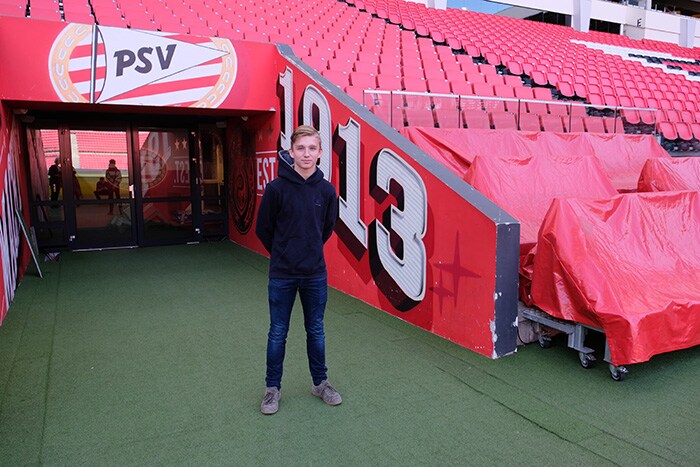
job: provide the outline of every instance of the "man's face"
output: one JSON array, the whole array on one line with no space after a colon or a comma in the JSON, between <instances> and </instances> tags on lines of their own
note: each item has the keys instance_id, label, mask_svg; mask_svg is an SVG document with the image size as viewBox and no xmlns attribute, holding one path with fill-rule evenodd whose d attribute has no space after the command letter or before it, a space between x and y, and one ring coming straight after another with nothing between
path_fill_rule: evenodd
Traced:
<instances>
[{"instance_id":1,"label":"man's face","mask_svg":"<svg viewBox=\"0 0 700 467\"><path fill-rule=\"evenodd\" d=\"M299 169L306 170L314 168L322 153L320 146L320 138L313 136L301 136L292 143L291 154L294 159L294 163Z\"/></svg>"}]
</instances>

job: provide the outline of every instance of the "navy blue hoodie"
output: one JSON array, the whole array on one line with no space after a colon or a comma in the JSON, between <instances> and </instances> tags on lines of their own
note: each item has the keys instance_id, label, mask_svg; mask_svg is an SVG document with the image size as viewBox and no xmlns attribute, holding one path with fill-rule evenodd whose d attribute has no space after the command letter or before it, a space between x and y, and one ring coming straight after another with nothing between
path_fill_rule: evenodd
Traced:
<instances>
[{"instance_id":1,"label":"navy blue hoodie","mask_svg":"<svg viewBox=\"0 0 700 467\"><path fill-rule=\"evenodd\" d=\"M278 158L278 178L267 184L259 207L256 228L256 234L270 255L269 277L282 279L301 278L316 278L325 277L327 273L323 250L323 245L331 236L338 213L338 204L335 187L323 178L323 173L319 168L306 180L294 170L292 156L286 151L280 151Z\"/></svg>"}]
</instances>

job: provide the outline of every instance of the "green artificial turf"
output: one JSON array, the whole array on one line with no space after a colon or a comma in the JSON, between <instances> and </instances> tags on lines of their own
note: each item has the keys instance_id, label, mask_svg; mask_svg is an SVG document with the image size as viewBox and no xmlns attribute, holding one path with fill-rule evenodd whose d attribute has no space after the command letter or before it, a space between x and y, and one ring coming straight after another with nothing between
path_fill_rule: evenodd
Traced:
<instances>
[{"instance_id":1,"label":"green artificial turf","mask_svg":"<svg viewBox=\"0 0 700 467\"><path fill-rule=\"evenodd\" d=\"M267 319L267 260L229 242L197 245L63 254L59 262L43 263L44 280L28 270L0 332L0 465L300 465L397 465L401 464L520 465L700 465L700 347L659 356L646 363L632 366L626 382L612 382L604 363L586 371L579 366L577 355L563 344L545 351L533 344L520 349L517 354L493 361L439 338L332 289L326 317L328 376L344 397L342 406L330 407L311 395L301 312L296 307L288 343L280 411L272 417L258 413L263 392Z\"/></svg>"}]
</instances>

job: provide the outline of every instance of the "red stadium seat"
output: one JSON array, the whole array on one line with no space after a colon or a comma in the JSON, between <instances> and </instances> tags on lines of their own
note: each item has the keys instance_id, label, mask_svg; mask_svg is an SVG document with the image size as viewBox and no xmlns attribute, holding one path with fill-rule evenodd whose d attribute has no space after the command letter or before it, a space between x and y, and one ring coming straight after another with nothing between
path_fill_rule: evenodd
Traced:
<instances>
[{"instance_id":1,"label":"red stadium seat","mask_svg":"<svg viewBox=\"0 0 700 467\"><path fill-rule=\"evenodd\" d=\"M477 66L480 73L484 75L490 75L497 74L496 68L494 66L487 64L480 64Z\"/></svg>"},{"instance_id":2,"label":"red stadium seat","mask_svg":"<svg viewBox=\"0 0 700 467\"><path fill-rule=\"evenodd\" d=\"M399 77L392 75L380 74L376 76L377 81L377 85L378 89L389 90L403 90L401 80Z\"/></svg>"},{"instance_id":3,"label":"red stadium seat","mask_svg":"<svg viewBox=\"0 0 700 467\"><path fill-rule=\"evenodd\" d=\"M693 139L693 132L691 127L689 123L681 122L677 122L674 124L678 137L684 140L689 141Z\"/></svg>"},{"instance_id":4,"label":"red stadium seat","mask_svg":"<svg viewBox=\"0 0 700 467\"><path fill-rule=\"evenodd\" d=\"M332 82L337 86L343 88L349 85L349 78L348 74L339 71L329 70L323 70L322 73L323 76Z\"/></svg>"},{"instance_id":5,"label":"red stadium seat","mask_svg":"<svg viewBox=\"0 0 700 467\"><path fill-rule=\"evenodd\" d=\"M25 17L26 11L26 4L24 2L20 5L16 3L6 3L2 2L0 5L0 15L2 16L21 17Z\"/></svg>"},{"instance_id":6,"label":"red stadium seat","mask_svg":"<svg viewBox=\"0 0 700 467\"><path fill-rule=\"evenodd\" d=\"M534 88L533 91L535 99L540 100L545 100L549 101L553 100L552 95L550 90L546 88Z\"/></svg>"},{"instance_id":7,"label":"red stadium seat","mask_svg":"<svg viewBox=\"0 0 700 467\"><path fill-rule=\"evenodd\" d=\"M377 64L369 62L357 61L353 63L353 69L354 71L373 75L377 75L379 67Z\"/></svg>"},{"instance_id":8,"label":"red stadium seat","mask_svg":"<svg viewBox=\"0 0 700 467\"><path fill-rule=\"evenodd\" d=\"M440 79L445 80L445 72L438 66L440 65L434 66L431 65L424 68L424 75L426 79Z\"/></svg>"},{"instance_id":9,"label":"red stadium seat","mask_svg":"<svg viewBox=\"0 0 700 467\"><path fill-rule=\"evenodd\" d=\"M465 74L467 81L473 84L486 84L485 76L480 73L476 72L466 72Z\"/></svg>"},{"instance_id":10,"label":"red stadium seat","mask_svg":"<svg viewBox=\"0 0 700 467\"><path fill-rule=\"evenodd\" d=\"M445 72L445 76L447 80L452 81L465 81L466 83L466 78L464 74L461 70L446 70Z\"/></svg>"},{"instance_id":11,"label":"red stadium seat","mask_svg":"<svg viewBox=\"0 0 700 467\"><path fill-rule=\"evenodd\" d=\"M455 107L451 109L447 108L435 108L434 113L437 123L440 128L461 128L460 111Z\"/></svg>"},{"instance_id":12,"label":"red stadium seat","mask_svg":"<svg viewBox=\"0 0 700 467\"><path fill-rule=\"evenodd\" d=\"M509 112L493 111L490 113L491 119L494 129L517 130L517 123L514 114Z\"/></svg>"},{"instance_id":13,"label":"red stadium seat","mask_svg":"<svg viewBox=\"0 0 700 467\"><path fill-rule=\"evenodd\" d=\"M360 87L364 89L375 89L377 86L377 81L375 76L365 73L355 72L349 74L349 84L356 87Z\"/></svg>"},{"instance_id":14,"label":"red stadium seat","mask_svg":"<svg viewBox=\"0 0 700 467\"><path fill-rule=\"evenodd\" d=\"M551 102L553 103L546 104L548 110L550 114L556 115L560 115L565 117L568 116L568 106L563 104L556 104L555 102Z\"/></svg>"},{"instance_id":15,"label":"red stadium seat","mask_svg":"<svg viewBox=\"0 0 700 467\"><path fill-rule=\"evenodd\" d=\"M523 65L519 62L515 60L510 60L505 64L508 69L509 72L513 75L523 75L524 73Z\"/></svg>"},{"instance_id":16,"label":"red stadium seat","mask_svg":"<svg viewBox=\"0 0 700 467\"><path fill-rule=\"evenodd\" d=\"M623 121L620 117L615 118L609 117L611 118L603 118L603 122L607 133L620 133L624 134L625 132Z\"/></svg>"},{"instance_id":17,"label":"red stadium seat","mask_svg":"<svg viewBox=\"0 0 700 467\"><path fill-rule=\"evenodd\" d=\"M639 111L635 110L627 109L623 110L621 110L621 115L625 120L631 124L639 124L641 120L640 117Z\"/></svg>"},{"instance_id":18,"label":"red stadium seat","mask_svg":"<svg viewBox=\"0 0 700 467\"><path fill-rule=\"evenodd\" d=\"M432 101L431 97L426 94L419 94L415 95L411 94L401 96L403 104L406 107L418 109L432 109ZM397 99L395 96L394 98L395 102Z\"/></svg>"},{"instance_id":19,"label":"red stadium seat","mask_svg":"<svg viewBox=\"0 0 700 467\"><path fill-rule=\"evenodd\" d=\"M584 118L584 122L587 132L602 133L606 133L605 128L602 117L589 116Z\"/></svg>"},{"instance_id":20,"label":"red stadium seat","mask_svg":"<svg viewBox=\"0 0 700 467\"><path fill-rule=\"evenodd\" d=\"M544 72L537 70L533 70L532 74L532 78L536 85L544 86L548 84L547 76Z\"/></svg>"},{"instance_id":21,"label":"red stadium seat","mask_svg":"<svg viewBox=\"0 0 700 467\"><path fill-rule=\"evenodd\" d=\"M681 121L688 123L696 122L695 118L695 114L694 113L687 110L682 110L680 113L681 117Z\"/></svg>"},{"instance_id":22,"label":"red stadium seat","mask_svg":"<svg viewBox=\"0 0 700 467\"><path fill-rule=\"evenodd\" d=\"M404 90L412 92L426 92L427 88L426 81L423 79L415 77L404 77L402 80Z\"/></svg>"},{"instance_id":23,"label":"red stadium seat","mask_svg":"<svg viewBox=\"0 0 700 467\"><path fill-rule=\"evenodd\" d=\"M374 114L392 127L397 128L403 127L403 116L400 109L395 110L392 114L390 106L373 106L369 109Z\"/></svg>"},{"instance_id":24,"label":"red stadium seat","mask_svg":"<svg viewBox=\"0 0 700 467\"><path fill-rule=\"evenodd\" d=\"M494 89L493 85L485 83L473 83L473 87L475 95L488 97L495 96Z\"/></svg>"},{"instance_id":25,"label":"red stadium seat","mask_svg":"<svg viewBox=\"0 0 700 467\"><path fill-rule=\"evenodd\" d=\"M581 105L572 104L569 108L569 112L571 116L585 117L587 116L587 112L585 107Z\"/></svg>"},{"instance_id":26,"label":"red stadium seat","mask_svg":"<svg viewBox=\"0 0 700 467\"><path fill-rule=\"evenodd\" d=\"M515 88L523 87L523 83L520 77L519 76L505 75L504 78L505 84Z\"/></svg>"},{"instance_id":27,"label":"red stadium seat","mask_svg":"<svg viewBox=\"0 0 700 467\"><path fill-rule=\"evenodd\" d=\"M562 118L564 126L565 131L570 133L577 132L585 132L585 126L584 128L583 118L579 116L563 116Z\"/></svg>"},{"instance_id":28,"label":"red stadium seat","mask_svg":"<svg viewBox=\"0 0 700 467\"><path fill-rule=\"evenodd\" d=\"M567 82L559 81L557 85L557 88L559 92L562 96L570 98L575 96L576 94L573 83Z\"/></svg>"},{"instance_id":29,"label":"red stadium seat","mask_svg":"<svg viewBox=\"0 0 700 467\"><path fill-rule=\"evenodd\" d=\"M678 139L678 134L676 129L673 123L669 122L659 121L657 124L657 129L663 136L665 138L669 140L674 140Z\"/></svg>"},{"instance_id":30,"label":"red stadium seat","mask_svg":"<svg viewBox=\"0 0 700 467\"><path fill-rule=\"evenodd\" d=\"M435 122L432 110L428 109L418 108L404 108L404 114L407 127L408 126L431 127L435 127Z\"/></svg>"},{"instance_id":31,"label":"red stadium seat","mask_svg":"<svg viewBox=\"0 0 700 467\"><path fill-rule=\"evenodd\" d=\"M563 132L564 128L561 116L555 115L540 115L541 126L544 131L548 131Z\"/></svg>"},{"instance_id":32,"label":"red stadium seat","mask_svg":"<svg viewBox=\"0 0 700 467\"><path fill-rule=\"evenodd\" d=\"M527 113L520 113L518 122L519 130L524 131L541 131L541 125L540 120L538 115Z\"/></svg>"},{"instance_id":33,"label":"red stadium seat","mask_svg":"<svg viewBox=\"0 0 700 467\"><path fill-rule=\"evenodd\" d=\"M347 86L344 88L344 92L361 104L363 103L363 89L361 88L356 87L352 86Z\"/></svg>"},{"instance_id":34,"label":"red stadium seat","mask_svg":"<svg viewBox=\"0 0 700 467\"><path fill-rule=\"evenodd\" d=\"M427 79L427 87L429 92L434 93L447 94L451 93L451 89L449 81L442 79Z\"/></svg>"},{"instance_id":35,"label":"red stadium seat","mask_svg":"<svg viewBox=\"0 0 700 467\"><path fill-rule=\"evenodd\" d=\"M474 94L472 85L465 81L451 81L450 84L452 93L460 95L472 95Z\"/></svg>"},{"instance_id":36,"label":"red stadium seat","mask_svg":"<svg viewBox=\"0 0 700 467\"><path fill-rule=\"evenodd\" d=\"M485 110L499 112L503 113L507 112L505 101L494 98L490 99L482 99L482 105Z\"/></svg>"},{"instance_id":37,"label":"red stadium seat","mask_svg":"<svg viewBox=\"0 0 700 467\"><path fill-rule=\"evenodd\" d=\"M534 94L532 88L522 86L524 87L520 87L514 88L514 92L516 97L520 99L535 99Z\"/></svg>"},{"instance_id":38,"label":"red stadium seat","mask_svg":"<svg viewBox=\"0 0 700 467\"><path fill-rule=\"evenodd\" d=\"M489 75L485 75L486 82L494 86L499 85L503 85L505 84L505 80L503 76L501 75L495 74L491 74Z\"/></svg>"},{"instance_id":39,"label":"red stadium seat","mask_svg":"<svg viewBox=\"0 0 700 467\"><path fill-rule=\"evenodd\" d=\"M694 139L700 140L700 123L692 123L690 125L693 135L696 138Z\"/></svg>"},{"instance_id":40,"label":"red stadium seat","mask_svg":"<svg viewBox=\"0 0 700 467\"><path fill-rule=\"evenodd\" d=\"M470 109L465 109L461 111L464 123L467 128L476 129L490 129L491 127L488 113L482 110Z\"/></svg>"},{"instance_id":41,"label":"red stadium seat","mask_svg":"<svg viewBox=\"0 0 700 467\"><path fill-rule=\"evenodd\" d=\"M454 61L454 57L450 59L441 59L441 65L447 77L447 72L462 72L461 68L458 62Z\"/></svg>"},{"instance_id":42,"label":"red stadium seat","mask_svg":"<svg viewBox=\"0 0 700 467\"><path fill-rule=\"evenodd\" d=\"M510 98L515 98L514 88L508 85L501 84L499 85L495 85L493 89L494 93L497 97Z\"/></svg>"},{"instance_id":43,"label":"red stadium seat","mask_svg":"<svg viewBox=\"0 0 700 467\"><path fill-rule=\"evenodd\" d=\"M664 120L674 123L679 122L681 121L681 117L680 112L679 112L675 110L666 110L664 111L663 112L664 116Z\"/></svg>"}]
</instances>

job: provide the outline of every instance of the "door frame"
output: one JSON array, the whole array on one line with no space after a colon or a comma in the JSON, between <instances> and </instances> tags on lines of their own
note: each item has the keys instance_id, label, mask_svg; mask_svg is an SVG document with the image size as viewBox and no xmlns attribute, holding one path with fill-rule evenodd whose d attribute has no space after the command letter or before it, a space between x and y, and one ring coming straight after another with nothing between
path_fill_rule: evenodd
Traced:
<instances>
[{"instance_id":1,"label":"door frame","mask_svg":"<svg viewBox=\"0 0 700 467\"><path fill-rule=\"evenodd\" d=\"M62 171L64 212L68 247L72 250L116 248L126 248L138 246L136 231L135 205L132 187L134 178L133 153L131 142L132 127L130 123L120 123L112 122L108 124L89 124L71 123L59 125L59 145L62 162ZM72 175L73 165L72 143L69 136L75 131L99 131L124 132L125 143L127 156L128 190L128 197L109 200L96 200L90 199L76 200L73 191ZM131 234L128 240L102 246L80 238L77 220L77 208L82 205L102 205L106 206L111 205L128 205L128 211L131 222Z\"/></svg>"},{"instance_id":2,"label":"door frame","mask_svg":"<svg viewBox=\"0 0 700 467\"><path fill-rule=\"evenodd\" d=\"M155 246L186 243L199 243L202 239L200 226L201 224L201 216L199 199L198 180L195 176L196 170L196 157L193 156L194 146L197 140L197 133L188 125L177 126L173 125L163 126L150 124L146 125L140 125L134 122L131 134L131 147L134 148L132 162L134 166L135 173L133 181L133 187L135 203L135 218L137 241L138 246ZM162 132L181 132L187 134L188 148L188 163L190 195L187 197L183 196L159 197L144 197L139 135L139 131ZM163 241L148 239L146 233L146 223L144 217L144 203L158 203L172 201L187 201L191 202L192 218L192 236L186 240Z\"/></svg>"},{"instance_id":3,"label":"door frame","mask_svg":"<svg viewBox=\"0 0 700 467\"><path fill-rule=\"evenodd\" d=\"M124 248L200 242L206 240L207 234L205 222L213 219L222 222L222 230L209 234L211 238L227 237L229 225L228 192L228 146L225 142L226 134L225 127L218 124L222 118L166 116L160 115L148 116L133 114L127 115L72 113L46 113L38 112L33 121L24 124L27 130L38 131L46 129L58 131L59 151L62 167L63 194L59 202L63 212L63 221L41 223L44 228L62 229L62 238L44 245L50 251L63 250ZM129 181L131 188L128 198L120 198L122 203L128 202L132 223L131 241L125 244L98 246L81 243L77 233L76 205L85 204L108 204L87 197L78 202L74 199L72 184L72 157L70 132L75 130L126 131ZM140 129L159 131L177 130L187 132L189 148L190 201L192 205L192 238L187 241L150 241L145 237L143 211L144 202L141 176L139 137L138 133ZM217 127L222 142L224 179L223 188L219 194L222 211L219 216L202 215L202 200L210 197L202 197L201 186L202 138L205 132ZM30 200L32 220L33 225L41 225L35 208L48 206L51 202ZM26 170L27 186L31 189L31 172ZM27 162L31 155L27 152Z\"/></svg>"}]
</instances>

